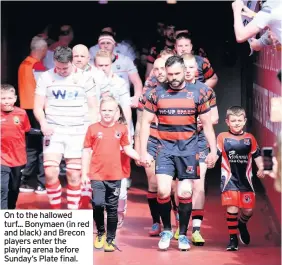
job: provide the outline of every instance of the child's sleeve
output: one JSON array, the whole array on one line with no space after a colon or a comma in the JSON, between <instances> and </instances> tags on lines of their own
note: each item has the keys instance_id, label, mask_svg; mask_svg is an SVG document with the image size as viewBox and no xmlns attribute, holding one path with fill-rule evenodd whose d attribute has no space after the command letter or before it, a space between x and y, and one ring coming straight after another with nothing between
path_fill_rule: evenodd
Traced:
<instances>
[{"instance_id":1,"label":"child's sleeve","mask_svg":"<svg viewBox=\"0 0 282 265\"><path fill-rule=\"evenodd\" d=\"M130 143L128 137L128 128L125 126L123 126L122 133L121 137L120 144L122 147L125 146L130 145Z\"/></svg>"},{"instance_id":2,"label":"child's sleeve","mask_svg":"<svg viewBox=\"0 0 282 265\"><path fill-rule=\"evenodd\" d=\"M252 134L251 137L251 152L252 156L254 159L260 156L261 156L261 151L254 136Z\"/></svg>"},{"instance_id":3,"label":"child's sleeve","mask_svg":"<svg viewBox=\"0 0 282 265\"><path fill-rule=\"evenodd\" d=\"M92 148L93 143L93 139L91 126L89 126L84 140L84 148Z\"/></svg>"},{"instance_id":4,"label":"child's sleeve","mask_svg":"<svg viewBox=\"0 0 282 265\"><path fill-rule=\"evenodd\" d=\"M223 137L222 133L218 135L217 140L217 155L220 157L222 155L223 147L224 149L223 142Z\"/></svg>"},{"instance_id":5,"label":"child's sleeve","mask_svg":"<svg viewBox=\"0 0 282 265\"><path fill-rule=\"evenodd\" d=\"M31 128L30 122L28 116L26 112L25 112L23 124L23 128L25 132L29 132Z\"/></svg>"}]
</instances>

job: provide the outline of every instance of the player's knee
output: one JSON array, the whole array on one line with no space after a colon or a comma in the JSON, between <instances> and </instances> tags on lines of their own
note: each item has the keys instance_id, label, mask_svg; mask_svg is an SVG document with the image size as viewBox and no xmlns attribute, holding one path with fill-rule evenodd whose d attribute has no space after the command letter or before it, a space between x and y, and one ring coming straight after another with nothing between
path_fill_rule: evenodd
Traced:
<instances>
[{"instance_id":1,"label":"player's knee","mask_svg":"<svg viewBox=\"0 0 282 265\"><path fill-rule=\"evenodd\" d=\"M162 199L165 198L170 197L171 192L170 191L169 189L165 188L158 188L158 197Z\"/></svg>"},{"instance_id":2,"label":"player's knee","mask_svg":"<svg viewBox=\"0 0 282 265\"><path fill-rule=\"evenodd\" d=\"M251 216L253 213L253 209L248 209L244 208L243 210L242 208L242 213L243 211L244 215Z\"/></svg>"},{"instance_id":3,"label":"player's knee","mask_svg":"<svg viewBox=\"0 0 282 265\"><path fill-rule=\"evenodd\" d=\"M189 199L192 197L192 189L190 187L186 187L184 188L178 189L177 193L178 197L182 198Z\"/></svg>"},{"instance_id":4,"label":"player's knee","mask_svg":"<svg viewBox=\"0 0 282 265\"><path fill-rule=\"evenodd\" d=\"M68 181L74 184L80 181L81 169L81 164L69 163L67 163L66 166L66 171L68 179Z\"/></svg>"},{"instance_id":5,"label":"player's knee","mask_svg":"<svg viewBox=\"0 0 282 265\"><path fill-rule=\"evenodd\" d=\"M59 163L56 161L55 161L48 160L43 162L45 176L47 181L51 179L59 177L58 176L60 171L59 167Z\"/></svg>"},{"instance_id":6,"label":"player's knee","mask_svg":"<svg viewBox=\"0 0 282 265\"><path fill-rule=\"evenodd\" d=\"M237 206L227 206L227 212L232 213L238 213L239 209Z\"/></svg>"},{"instance_id":7,"label":"player's knee","mask_svg":"<svg viewBox=\"0 0 282 265\"><path fill-rule=\"evenodd\" d=\"M205 187L204 183L200 182L194 182L193 189L193 194L205 194Z\"/></svg>"},{"instance_id":8,"label":"player's knee","mask_svg":"<svg viewBox=\"0 0 282 265\"><path fill-rule=\"evenodd\" d=\"M153 192L157 192L158 187L156 178L153 177L149 179L148 185L149 191Z\"/></svg>"}]
</instances>

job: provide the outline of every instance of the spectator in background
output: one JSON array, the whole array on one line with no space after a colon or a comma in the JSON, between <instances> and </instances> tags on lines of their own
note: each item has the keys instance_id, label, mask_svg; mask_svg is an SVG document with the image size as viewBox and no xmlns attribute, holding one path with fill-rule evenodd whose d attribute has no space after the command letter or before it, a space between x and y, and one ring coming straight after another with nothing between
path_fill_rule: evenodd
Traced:
<instances>
[{"instance_id":1,"label":"spectator in background","mask_svg":"<svg viewBox=\"0 0 282 265\"><path fill-rule=\"evenodd\" d=\"M42 38L37 36L32 39L30 46L30 55L26 57L24 61L20 64L18 72L18 84L20 103L20 107L25 110L28 116L32 129L35 134L31 134L26 137L27 157L27 163L22 174L22 182L20 188L20 192L32 192L34 191L39 194L46 193L45 186L45 180L43 164L42 143L42 136L40 130L40 126L33 114L35 91L37 81L42 72L47 71L41 61L45 57L47 50L47 42ZM36 188L32 187L32 183L36 176L37 174Z\"/></svg>"},{"instance_id":2,"label":"spectator in background","mask_svg":"<svg viewBox=\"0 0 282 265\"><path fill-rule=\"evenodd\" d=\"M53 68L55 67L54 62L54 58L53 60L54 54L54 50L59 46L61 46L68 47L72 41L74 37L73 31L71 26L69 25L64 25L60 27L60 31L58 36L58 40L48 47L48 50L43 62L46 68L49 69Z\"/></svg>"},{"instance_id":3,"label":"spectator in background","mask_svg":"<svg viewBox=\"0 0 282 265\"><path fill-rule=\"evenodd\" d=\"M282 175L281 166L282 159L281 155L282 143L282 133L281 131L277 138L276 148L277 150L277 155L273 157L273 170L271 171L264 171L264 174L268 175L273 178L275 179L274 185L275 189L279 192L281 192L281 179ZM277 76L281 84L281 70L280 70ZM282 120L282 118L280 115L280 119ZM276 120L277 122L277 119Z\"/></svg>"},{"instance_id":4,"label":"spectator in background","mask_svg":"<svg viewBox=\"0 0 282 265\"><path fill-rule=\"evenodd\" d=\"M281 31L281 22L282 6L281 1L273 0L269 0L264 3L261 10L255 15L253 20L249 22L245 27L242 20L242 15L245 15L249 10L244 4L242 0L237 0L232 3L232 7L234 16L234 29L237 42L240 43L245 41L253 37L257 34L262 30L266 28L270 29L281 45L282 32Z\"/></svg>"}]
</instances>

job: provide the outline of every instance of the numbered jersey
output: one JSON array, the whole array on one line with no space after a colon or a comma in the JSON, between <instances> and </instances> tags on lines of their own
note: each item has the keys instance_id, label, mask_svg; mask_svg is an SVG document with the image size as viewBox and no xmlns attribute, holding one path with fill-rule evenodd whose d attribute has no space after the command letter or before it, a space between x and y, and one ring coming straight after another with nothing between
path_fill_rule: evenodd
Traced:
<instances>
[{"instance_id":1,"label":"numbered jersey","mask_svg":"<svg viewBox=\"0 0 282 265\"><path fill-rule=\"evenodd\" d=\"M60 128L68 127L82 127L84 124L85 109L84 104L87 97L95 96L95 83L92 76L87 76L76 70L67 77L63 77L57 74L55 69L50 69L50 70L42 74L37 83L36 94L42 96L46 96L45 111L46 119L48 123Z\"/></svg>"}]
</instances>

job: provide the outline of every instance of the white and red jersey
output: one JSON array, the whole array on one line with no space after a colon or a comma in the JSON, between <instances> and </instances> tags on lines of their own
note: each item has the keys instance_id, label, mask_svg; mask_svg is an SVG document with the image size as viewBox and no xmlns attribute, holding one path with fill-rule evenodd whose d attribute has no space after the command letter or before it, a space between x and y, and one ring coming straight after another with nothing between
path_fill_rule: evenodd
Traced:
<instances>
[{"instance_id":1,"label":"white and red jersey","mask_svg":"<svg viewBox=\"0 0 282 265\"><path fill-rule=\"evenodd\" d=\"M54 125L55 131L62 133L77 133L84 128L85 106L84 106L86 97L95 97L95 83L92 76L86 76L75 68L75 69L68 77L63 77L57 74L55 69L51 69L43 73L38 80L35 94L46 97L45 110L46 119L48 123Z\"/></svg>"}]
</instances>

